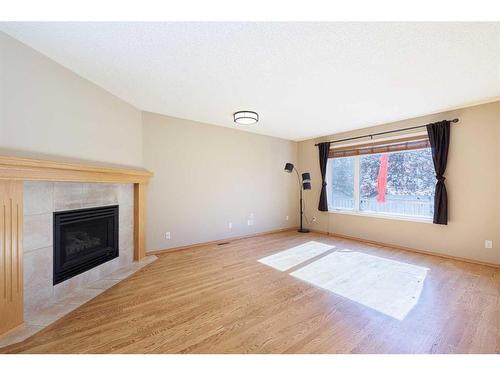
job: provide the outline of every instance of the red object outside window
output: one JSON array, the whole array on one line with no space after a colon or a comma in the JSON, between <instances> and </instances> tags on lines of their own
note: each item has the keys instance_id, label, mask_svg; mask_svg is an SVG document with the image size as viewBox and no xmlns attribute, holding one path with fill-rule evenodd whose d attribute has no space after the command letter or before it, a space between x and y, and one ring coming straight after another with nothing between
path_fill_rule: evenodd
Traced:
<instances>
[{"instance_id":1,"label":"red object outside window","mask_svg":"<svg viewBox=\"0 0 500 375\"><path fill-rule=\"evenodd\" d=\"M386 153L382 154L381 153L380 162L378 175L377 182L377 202L381 203L385 203L385 198L387 186L388 164L389 155Z\"/></svg>"}]
</instances>

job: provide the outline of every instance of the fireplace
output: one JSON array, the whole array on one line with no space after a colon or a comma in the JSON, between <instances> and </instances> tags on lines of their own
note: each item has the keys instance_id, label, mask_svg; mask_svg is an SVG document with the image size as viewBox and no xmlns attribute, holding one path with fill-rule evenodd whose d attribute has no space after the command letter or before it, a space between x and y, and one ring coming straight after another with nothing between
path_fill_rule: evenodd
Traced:
<instances>
[{"instance_id":1,"label":"fireplace","mask_svg":"<svg viewBox=\"0 0 500 375\"><path fill-rule=\"evenodd\" d=\"M115 258L119 256L118 241L118 205L57 212L53 214L54 231L53 284L57 284Z\"/></svg>"}]
</instances>

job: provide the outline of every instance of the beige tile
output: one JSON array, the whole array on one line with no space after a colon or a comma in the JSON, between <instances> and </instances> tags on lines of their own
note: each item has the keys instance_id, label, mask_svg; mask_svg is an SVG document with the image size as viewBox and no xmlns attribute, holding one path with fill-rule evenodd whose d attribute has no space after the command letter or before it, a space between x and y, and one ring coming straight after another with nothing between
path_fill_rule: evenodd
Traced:
<instances>
[{"instance_id":1,"label":"beige tile","mask_svg":"<svg viewBox=\"0 0 500 375\"><path fill-rule=\"evenodd\" d=\"M24 215L42 214L51 213L54 211L54 206L53 195L54 185L52 182L26 181L24 184L24 192L23 190L24 198Z\"/></svg>"},{"instance_id":2,"label":"beige tile","mask_svg":"<svg viewBox=\"0 0 500 375\"><path fill-rule=\"evenodd\" d=\"M144 258L139 261L134 261L130 264L128 268L134 270L135 273L149 264L152 263L158 259L156 256L152 255Z\"/></svg>"},{"instance_id":3,"label":"beige tile","mask_svg":"<svg viewBox=\"0 0 500 375\"><path fill-rule=\"evenodd\" d=\"M66 298L60 301L60 305L61 304L67 305L65 304L77 305L79 306L87 302L103 292L103 290L99 289L92 289L86 288L75 292Z\"/></svg>"},{"instance_id":4,"label":"beige tile","mask_svg":"<svg viewBox=\"0 0 500 375\"><path fill-rule=\"evenodd\" d=\"M54 285L54 300L58 302L65 298L66 298L76 291L84 287L83 281L85 277L81 274L75 276L56 285Z\"/></svg>"},{"instance_id":5,"label":"beige tile","mask_svg":"<svg viewBox=\"0 0 500 375\"><path fill-rule=\"evenodd\" d=\"M98 183L84 183L83 186L83 193L82 197L83 207L91 207L109 205L114 205L118 204L117 192L117 188L116 184Z\"/></svg>"},{"instance_id":6,"label":"beige tile","mask_svg":"<svg viewBox=\"0 0 500 375\"><path fill-rule=\"evenodd\" d=\"M124 267L126 268L121 268L107 276L106 278L109 279L121 280L125 279L137 271L137 269L129 267Z\"/></svg>"},{"instance_id":7,"label":"beige tile","mask_svg":"<svg viewBox=\"0 0 500 375\"><path fill-rule=\"evenodd\" d=\"M131 248L126 249L120 248L120 252L119 263L120 267L119 268L127 267L133 264L133 249Z\"/></svg>"},{"instance_id":8,"label":"beige tile","mask_svg":"<svg viewBox=\"0 0 500 375\"><path fill-rule=\"evenodd\" d=\"M103 265L99 265L99 266L93 268L79 275L81 280L80 285L81 289L92 283L102 278L102 273Z\"/></svg>"},{"instance_id":9,"label":"beige tile","mask_svg":"<svg viewBox=\"0 0 500 375\"><path fill-rule=\"evenodd\" d=\"M112 279L123 279L128 277L142 268L158 259L156 256L152 255L144 258L138 262L132 262L126 266L121 268L115 272L105 278Z\"/></svg>"},{"instance_id":10,"label":"beige tile","mask_svg":"<svg viewBox=\"0 0 500 375\"><path fill-rule=\"evenodd\" d=\"M120 249L127 249L133 247L133 227L134 223L133 216L133 207L129 206L119 206L119 243Z\"/></svg>"},{"instance_id":11,"label":"beige tile","mask_svg":"<svg viewBox=\"0 0 500 375\"><path fill-rule=\"evenodd\" d=\"M44 328L44 326L27 324L22 325L24 326L19 327L4 335L0 336L0 348L5 346L10 345L21 342L35 334Z\"/></svg>"},{"instance_id":12,"label":"beige tile","mask_svg":"<svg viewBox=\"0 0 500 375\"><path fill-rule=\"evenodd\" d=\"M120 258L116 258L114 259L109 261L99 266L99 279L106 278L106 276L117 270L122 267L120 262Z\"/></svg>"},{"instance_id":13,"label":"beige tile","mask_svg":"<svg viewBox=\"0 0 500 375\"><path fill-rule=\"evenodd\" d=\"M52 214L38 214L36 215L29 215L24 217L24 236L23 240L24 250L25 253L34 250L50 246L52 246L52 221L53 219Z\"/></svg>"},{"instance_id":14,"label":"beige tile","mask_svg":"<svg viewBox=\"0 0 500 375\"><path fill-rule=\"evenodd\" d=\"M53 251L52 247L46 247L44 248L35 250L24 254L24 291L25 311L39 310L53 303Z\"/></svg>"},{"instance_id":15,"label":"beige tile","mask_svg":"<svg viewBox=\"0 0 500 375\"><path fill-rule=\"evenodd\" d=\"M83 183L61 182L55 182L54 185L54 207L55 211L59 211L82 208L83 202Z\"/></svg>"},{"instance_id":16,"label":"beige tile","mask_svg":"<svg viewBox=\"0 0 500 375\"><path fill-rule=\"evenodd\" d=\"M123 254L133 254L134 252L134 236L133 231L125 231L125 233L124 234L121 230L120 235L120 236L118 240L118 244L120 251L120 256Z\"/></svg>"},{"instance_id":17,"label":"beige tile","mask_svg":"<svg viewBox=\"0 0 500 375\"><path fill-rule=\"evenodd\" d=\"M120 282L122 280L112 279L102 279L94 283L89 286L89 289L97 289L106 290L110 288Z\"/></svg>"},{"instance_id":18,"label":"beige tile","mask_svg":"<svg viewBox=\"0 0 500 375\"><path fill-rule=\"evenodd\" d=\"M121 209L121 207L133 207L134 192L133 185L134 184L117 184L117 191L118 205L119 203Z\"/></svg>"},{"instance_id":19,"label":"beige tile","mask_svg":"<svg viewBox=\"0 0 500 375\"><path fill-rule=\"evenodd\" d=\"M52 305L47 308L30 314L26 314L25 319L26 323L32 325L43 326L47 326L69 313L78 307L80 305L72 304L58 304L60 303Z\"/></svg>"},{"instance_id":20,"label":"beige tile","mask_svg":"<svg viewBox=\"0 0 500 375\"><path fill-rule=\"evenodd\" d=\"M137 262L143 266L147 265L159 259L158 258L158 257L154 255L149 255Z\"/></svg>"}]
</instances>

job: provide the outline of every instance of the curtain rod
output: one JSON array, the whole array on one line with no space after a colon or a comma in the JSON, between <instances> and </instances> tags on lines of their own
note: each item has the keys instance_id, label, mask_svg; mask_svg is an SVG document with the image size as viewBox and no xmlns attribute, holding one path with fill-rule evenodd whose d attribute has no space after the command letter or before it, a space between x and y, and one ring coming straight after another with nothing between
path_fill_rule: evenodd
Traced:
<instances>
[{"instance_id":1,"label":"curtain rod","mask_svg":"<svg viewBox=\"0 0 500 375\"><path fill-rule=\"evenodd\" d=\"M399 132L426 127L428 125L419 125L421 126L416 126L399 129L382 132L376 133L360 136L353 137L336 140L329 141L329 143L336 143L353 140L370 137L372 140L374 136L377 136L382 135ZM451 123L455 123L459 122L459 118L456 118L448 121ZM315 146L319 146L318 142Z\"/></svg>"}]
</instances>

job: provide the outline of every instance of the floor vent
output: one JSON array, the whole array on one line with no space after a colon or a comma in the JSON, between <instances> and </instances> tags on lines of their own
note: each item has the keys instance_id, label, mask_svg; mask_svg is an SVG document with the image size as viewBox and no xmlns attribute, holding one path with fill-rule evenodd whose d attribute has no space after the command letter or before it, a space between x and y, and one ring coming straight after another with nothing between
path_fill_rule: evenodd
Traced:
<instances>
[{"instance_id":1,"label":"floor vent","mask_svg":"<svg viewBox=\"0 0 500 375\"><path fill-rule=\"evenodd\" d=\"M219 246L230 244L230 242L222 242L220 243L216 244Z\"/></svg>"}]
</instances>

